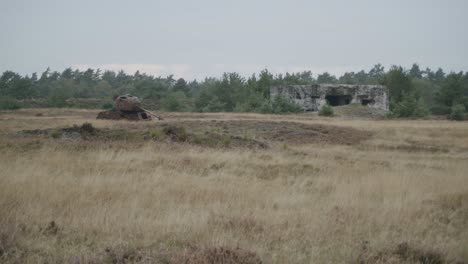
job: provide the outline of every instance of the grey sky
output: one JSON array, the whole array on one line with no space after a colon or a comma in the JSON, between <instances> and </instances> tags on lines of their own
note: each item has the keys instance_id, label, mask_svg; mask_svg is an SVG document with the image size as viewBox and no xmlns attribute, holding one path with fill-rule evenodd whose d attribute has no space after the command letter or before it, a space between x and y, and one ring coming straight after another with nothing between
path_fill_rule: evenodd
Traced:
<instances>
[{"instance_id":1,"label":"grey sky","mask_svg":"<svg viewBox=\"0 0 468 264\"><path fill-rule=\"evenodd\" d=\"M442 67L448 71L468 70L468 0L394 0L390 1L364 0L321 1L317 0L276 1L272 0L247 0L225 1L220 0L174 1L143 0L139 1L43 0L0 0L0 71L12 70L25 74L42 71L49 66L53 70L60 71L69 66L77 68L96 67L103 69L123 69L132 73L137 69L156 75L174 73L177 77L196 78L207 76L218 76L225 71L235 71L247 74L266 68L276 72L311 70L315 73L326 71L339 74L347 70L369 69L378 62L388 67L393 64L409 67L415 61L423 67Z\"/></svg>"}]
</instances>

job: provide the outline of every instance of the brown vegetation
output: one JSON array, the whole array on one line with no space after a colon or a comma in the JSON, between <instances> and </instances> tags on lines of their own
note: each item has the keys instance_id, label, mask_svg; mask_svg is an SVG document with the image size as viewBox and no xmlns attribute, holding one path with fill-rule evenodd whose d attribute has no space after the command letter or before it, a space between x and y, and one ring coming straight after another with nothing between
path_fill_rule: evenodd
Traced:
<instances>
[{"instance_id":1,"label":"brown vegetation","mask_svg":"<svg viewBox=\"0 0 468 264\"><path fill-rule=\"evenodd\" d=\"M468 124L448 121L380 121L319 118L306 115L282 116L247 114L180 114L166 113L164 121L142 122L95 120L96 111L41 109L42 116L36 116L38 110L24 110L0 113L0 263L356 263L468 263L468 189L467 180ZM193 143L196 138L201 141L212 139L216 142L233 142L237 138L265 143L268 147L249 146L229 147L220 143L213 147L208 144ZM80 136L70 141L72 132Z\"/></svg>"}]
</instances>

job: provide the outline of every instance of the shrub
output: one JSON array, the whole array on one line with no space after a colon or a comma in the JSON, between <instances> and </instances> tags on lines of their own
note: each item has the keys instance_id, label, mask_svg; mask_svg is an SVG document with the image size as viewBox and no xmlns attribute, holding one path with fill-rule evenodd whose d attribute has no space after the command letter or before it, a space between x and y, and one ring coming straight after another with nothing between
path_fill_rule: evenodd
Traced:
<instances>
[{"instance_id":1,"label":"shrub","mask_svg":"<svg viewBox=\"0 0 468 264\"><path fill-rule=\"evenodd\" d=\"M281 96L277 96L272 100L268 101L264 101L258 108L258 112L265 113L273 113L277 114L286 113L295 113L302 112L303 110L299 105L287 98Z\"/></svg>"},{"instance_id":2,"label":"shrub","mask_svg":"<svg viewBox=\"0 0 468 264\"><path fill-rule=\"evenodd\" d=\"M80 128L80 131L87 133L88 133L92 134L96 132L96 128L92 125L92 123L85 122L85 124L84 122Z\"/></svg>"},{"instance_id":3,"label":"shrub","mask_svg":"<svg viewBox=\"0 0 468 264\"><path fill-rule=\"evenodd\" d=\"M4 97L0 98L0 110L15 110L20 108L20 106L19 104L14 98L6 96L7 97Z\"/></svg>"},{"instance_id":4,"label":"shrub","mask_svg":"<svg viewBox=\"0 0 468 264\"><path fill-rule=\"evenodd\" d=\"M58 130L54 130L50 132L50 135L51 137L56 139L62 136L62 132Z\"/></svg>"},{"instance_id":5,"label":"shrub","mask_svg":"<svg viewBox=\"0 0 468 264\"><path fill-rule=\"evenodd\" d=\"M272 106L270 101L266 101L260 106L259 111L259 112L265 114L272 113L273 111Z\"/></svg>"},{"instance_id":6,"label":"shrub","mask_svg":"<svg viewBox=\"0 0 468 264\"><path fill-rule=\"evenodd\" d=\"M164 109L168 111L177 112L191 111L192 109L193 101L192 99L187 97L184 92L180 91L176 91L178 92L173 92L169 93L166 97L161 100L161 104Z\"/></svg>"},{"instance_id":7,"label":"shrub","mask_svg":"<svg viewBox=\"0 0 468 264\"><path fill-rule=\"evenodd\" d=\"M419 99L416 105L416 107L413 112L413 117L414 117L422 118L427 116L431 113L430 112L427 106L423 100L421 99Z\"/></svg>"},{"instance_id":8,"label":"shrub","mask_svg":"<svg viewBox=\"0 0 468 264\"><path fill-rule=\"evenodd\" d=\"M262 107L266 100L267 103L269 101L261 96L261 95L257 94L253 94L249 96L248 96L245 101L239 102L235 105L234 112L262 112Z\"/></svg>"},{"instance_id":9,"label":"shrub","mask_svg":"<svg viewBox=\"0 0 468 264\"><path fill-rule=\"evenodd\" d=\"M161 131L156 129L157 130L150 130L149 133L150 138L154 140L158 140L161 139L162 135L162 132Z\"/></svg>"},{"instance_id":10,"label":"shrub","mask_svg":"<svg viewBox=\"0 0 468 264\"><path fill-rule=\"evenodd\" d=\"M163 106L165 110L175 112L180 111L182 106L178 99L175 95L171 94L169 94L169 95L165 97L162 103Z\"/></svg>"},{"instance_id":11,"label":"shrub","mask_svg":"<svg viewBox=\"0 0 468 264\"><path fill-rule=\"evenodd\" d=\"M302 112L303 110L299 105L289 99L286 98L281 96L276 96L278 97L275 97L272 103L272 107L273 113L295 113Z\"/></svg>"},{"instance_id":12,"label":"shrub","mask_svg":"<svg viewBox=\"0 0 468 264\"><path fill-rule=\"evenodd\" d=\"M229 147L231 144L232 139L231 136L227 135L224 135L222 138L221 142L221 146L224 147Z\"/></svg>"},{"instance_id":13,"label":"shrub","mask_svg":"<svg viewBox=\"0 0 468 264\"><path fill-rule=\"evenodd\" d=\"M321 108L320 112L319 110L319 115L321 116L325 116L329 117L334 116L334 111L332 107L330 105L326 104Z\"/></svg>"},{"instance_id":14,"label":"shrub","mask_svg":"<svg viewBox=\"0 0 468 264\"><path fill-rule=\"evenodd\" d=\"M68 104L66 100L69 98L64 90L56 89L52 91L51 92L48 98L48 106L51 107L55 107L60 108L68 106Z\"/></svg>"},{"instance_id":15,"label":"shrub","mask_svg":"<svg viewBox=\"0 0 468 264\"><path fill-rule=\"evenodd\" d=\"M202 110L204 112L220 112L224 111L225 105L225 103L221 102L217 96L213 96L211 100L208 103Z\"/></svg>"},{"instance_id":16,"label":"shrub","mask_svg":"<svg viewBox=\"0 0 468 264\"><path fill-rule=\"evenodd\" d=\"M184 127L176 126L168 126L163 129L164 134L168 136L171 140L178 142L185 142L188 140L189 136L187 132Z\"/></svg>"},{"instance_id":17,"label":"shrub","mask_svg":"<svg viewBox=\"0 0 468 264\"><path fill-rule=\"evenodd\" d=\"M451 108L447 106L443 105L433 105L430 110L433 115L446 115L450 114L451 110Z\"/></svg>"},{"instance_id":18,"label":"shrub","mask_svg":"<svg viewBox=\"0 0 468 264\"><path fill-rule=\"evenodd\" d=\"M451 108L450 119L454 120L461 121L465 119L466 112L466 108L465 107L463 104L456 104Z\"/></svg>"},{"instance_id":19,"label":"shrub","mask_svg":"<svg viewBox=\"0 0 468 264\"><path fill-rule=\"evenodd\" d=\"M426 105L423 100L419 98L419 99L414 95L403 95L403 97L402 101L396 104L395 105L391 114L392 117L403 117L401 118L414 117L421 118L426 116L430 113Z\"/></svg>"}]
</instances>

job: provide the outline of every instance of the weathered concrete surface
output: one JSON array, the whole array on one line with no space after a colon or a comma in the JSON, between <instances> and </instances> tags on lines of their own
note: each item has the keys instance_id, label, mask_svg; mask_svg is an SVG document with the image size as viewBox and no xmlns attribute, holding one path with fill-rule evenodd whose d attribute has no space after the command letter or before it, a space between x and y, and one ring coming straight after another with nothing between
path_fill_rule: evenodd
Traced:
<instances>
[{"instance_id":1,"label":"weathered concrete surface","mask_svg":"<svg viewBox=\"0 0 468 264\"><path fill-rule=\"evenodd\" d=\"M314 85L291 85L275 86L270 88L270 94L271 98L278 96L289 98L298 104L303 107L304 111L319 111L327 102L333 106L352 104L361 104L370 107L389 111L388 89L384 86L378 85L357 85L335 84L316 84Z\"/></svg>"}]
</instances>

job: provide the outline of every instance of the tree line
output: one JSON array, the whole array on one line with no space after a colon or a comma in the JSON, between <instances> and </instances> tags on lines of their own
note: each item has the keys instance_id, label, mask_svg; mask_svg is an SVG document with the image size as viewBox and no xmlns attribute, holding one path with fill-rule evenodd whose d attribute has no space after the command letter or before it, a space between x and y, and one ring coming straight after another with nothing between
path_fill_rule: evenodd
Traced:
<instances>
[{"instance_id":1,"label":"tree line","mask_svg":"<svg viewBox=\"0 0 468 264\"><path fill-rule=\"evenodd\" d=\"M131 94L152 102L160 109L168 111L227 112L248 112L271 113L299 112L302 108L285 98L270 98L269 87L276 85L299 85L331 83L354 84L377 84L386 85L389 90L391 117L423 117L430 114L437 115L448 115L456 119L464 119L468 105L468 72L445 72L440 68L434 71L428 68L423 70L415 63L409 70L397 65L387 70L379 63L368 71L347 72L338 77L326 72L314 77L311 71L306 71L294 73L274 74L265 69L246 78L237 73L224 73L220 78L208 77L201 81L187 81L182 78L176 79L171 75L166 77L147 75L138 71L133 74L128 74L123 71L103 71L99 69L75 70L68 68L61 72L46 69L40 76L36 73L23 76L12 71L4 71L0 78L0 109L12 109L21 106L21 101L42 100L47 107L74 107L69 99L87 99L94 98L108 100L102 107L111 107L111 98L116 95Z\"/></svg>"}]
</instances>

